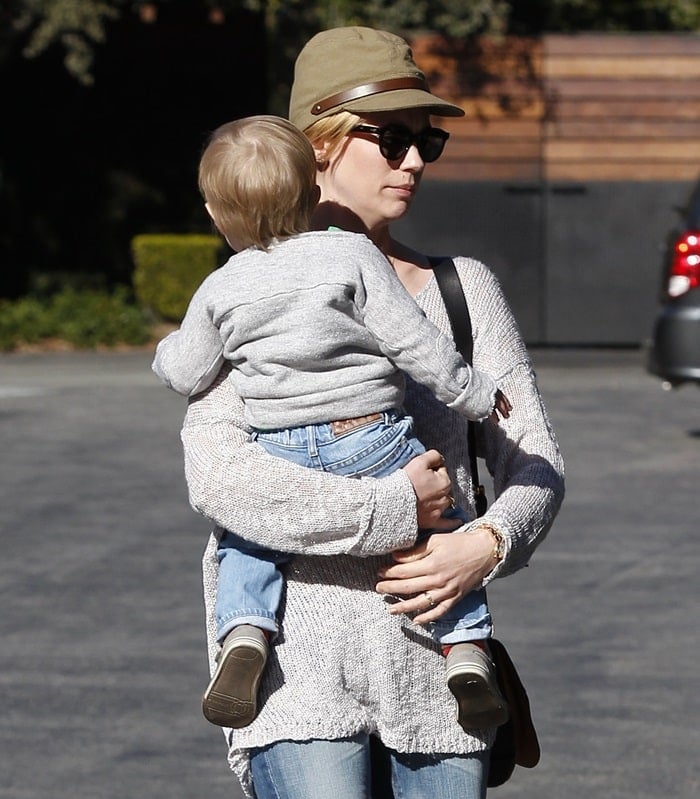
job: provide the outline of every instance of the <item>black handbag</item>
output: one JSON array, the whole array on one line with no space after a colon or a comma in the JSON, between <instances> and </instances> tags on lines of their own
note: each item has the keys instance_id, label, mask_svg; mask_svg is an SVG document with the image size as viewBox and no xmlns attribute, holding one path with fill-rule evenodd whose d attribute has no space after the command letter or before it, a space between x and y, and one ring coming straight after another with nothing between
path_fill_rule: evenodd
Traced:
<instances>
[{"instance_id":1,"label":"black handbag","mask_svg":"<svg viewBox=\"0 0 700 799\"><path fill-rule=\"evenodd\" d=\"M502 693L509 705L510 713L509 720L498 728L490 757L488 787L497 787L510 779L516 765L532 768L540 761L540 749L536 731L531 717L529 699L517 671L502 642L492 638L489 643L496 670L497 679ZM436 259L431 261L434 273L450 322L456 347L465 361L471 365L473 356L473 336L470 316L460 279L452 259ZM476 422L468 421L468 446L471 476L477 515L484 515L487 505L486 493L479 480L476 450Z\"/></svg>"}]
</instances>

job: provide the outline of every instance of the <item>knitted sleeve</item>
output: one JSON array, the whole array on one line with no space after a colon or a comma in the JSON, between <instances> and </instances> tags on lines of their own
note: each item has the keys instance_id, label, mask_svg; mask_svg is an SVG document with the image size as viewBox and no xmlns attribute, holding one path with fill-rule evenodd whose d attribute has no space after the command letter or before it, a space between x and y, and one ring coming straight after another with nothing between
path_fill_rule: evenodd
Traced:
<instances>
[{"instance_id":1,"label":"knitted sleeve","mask_svg":"<svg viewBox=\"0 0 700 799\"><path fill-rule=\"evenodd\" d=\"M550 530L564 497L564 462L536 381L536 376L516 322L495 276L486 266L470 259L458 258L456 261L472 318L474 337L474 366L491 374L514 407L509 418L496 424L489 420L478 425L479 432L478 451L493 478L495 498L482 521L487 521L503 533L507 544L505 559L489 578L510 574L524 566Z\"/></svg>"},{"instance_id":2,"label":"knitted sleeve","mask_svg":"<svg viewBox=\"0 0 700 799\"><path fill-rule=\"evenodd\" d=\"M264 547L288 552L319 555L348 554L366 557L412 546L417 534L415 493L403 469L383 479L341 477L295 465L270 455L260 446L249 442L250 430L245 427L243 404L227 377L231 366L225 365L219 376L207 391L190 400L181 435L184 449L185 470L191 506L223 528L230 530Z\"/></svg>"}]
</instances>

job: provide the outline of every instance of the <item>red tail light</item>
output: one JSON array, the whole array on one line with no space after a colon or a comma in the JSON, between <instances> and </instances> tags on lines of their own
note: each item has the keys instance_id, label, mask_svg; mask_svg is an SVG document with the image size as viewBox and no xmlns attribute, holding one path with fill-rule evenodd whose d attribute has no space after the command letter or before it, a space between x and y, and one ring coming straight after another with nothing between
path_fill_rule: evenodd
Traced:
<instances>
[{"instance_id":1,"label":"red tail light","mask_svg":"<svg viewBox=\"0 0 700 799\"><path fill-rule=\"evenodd\" d=\"M667 291L670 297L678 297L700 285L700 231L686 231L675 244L668 282Z\"/></svg>"}]
</instances>

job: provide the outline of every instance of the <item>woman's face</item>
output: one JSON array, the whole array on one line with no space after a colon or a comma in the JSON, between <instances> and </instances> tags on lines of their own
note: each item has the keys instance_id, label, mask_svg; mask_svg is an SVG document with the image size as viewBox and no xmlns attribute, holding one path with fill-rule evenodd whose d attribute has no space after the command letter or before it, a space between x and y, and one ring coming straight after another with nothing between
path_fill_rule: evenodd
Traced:
<instances>
[{"instance_id":1,"label":"woman's face","mask_svg":"<svg viewBox=\"0 0 700 799\"><path fill-rule=\"evenodd\" d=\"M328 202L349 210L359 219L366 232L371 234L404 216L410 206L417 191L425 164L413 144L402 158L390 162L381 154L376 135L351 133L345 139L342 145L331 157L325 169L318 173L318 181L321 191L321 203ZM399 111L367 114L362 116L362 124L380 127L390 124L402 124L415 133L423 130L431 124L428 112L417 110Z\"/></svg>"}]
</instances>

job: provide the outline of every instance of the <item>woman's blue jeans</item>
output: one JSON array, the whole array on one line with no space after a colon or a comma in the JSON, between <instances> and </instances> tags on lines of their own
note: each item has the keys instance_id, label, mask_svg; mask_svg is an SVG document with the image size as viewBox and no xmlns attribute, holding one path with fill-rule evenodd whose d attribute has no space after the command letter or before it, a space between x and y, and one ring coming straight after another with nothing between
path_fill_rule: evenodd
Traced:
<instances>
[{"instance_id":1,"label":"woman's blue jeans","mask_svg":"<svg viewBox=\"0 0 700 799\"><path fill-rule=\"evenodd\" d=\"M250 751L252 775L257 799L371 799L371 782L369 736L364 732L351 738L328 741L318 740L300 742L284 741ZM397 753L389 750L391 765L391 782L395 799L483 799L486 795L489 753L483 752L467 755L434 755Z\"/></svg>"},{"instance_id":2,"label":"woman's blue jeans","mask_svg":"<svg viewBox=\"0 0 700 799\"><path fill-rule=\"evenodd\" d=\"M412 418L397 411L387 411L382 414L382 418L339 435L335 434L330 424L320 424L255 434L255 438L269 453L301 465L341 475L383 477L406 465L412 458L425 452L425 448L412 433ZM221 642L232 628L242 624L251 624L277 634L276 615L283 588L283 578L277 566L290 559L288 554L260 548L230 531L221 538L218 550L220 568L216 606L217 638ZM470 592L445 615L431 625L432 635L443 644L453 644L462 641L491 637L492 627L484 589ZM458 508L445 514L467 521L463 511Z\"/></svg>"}]
</instances>

